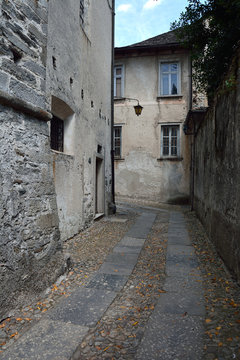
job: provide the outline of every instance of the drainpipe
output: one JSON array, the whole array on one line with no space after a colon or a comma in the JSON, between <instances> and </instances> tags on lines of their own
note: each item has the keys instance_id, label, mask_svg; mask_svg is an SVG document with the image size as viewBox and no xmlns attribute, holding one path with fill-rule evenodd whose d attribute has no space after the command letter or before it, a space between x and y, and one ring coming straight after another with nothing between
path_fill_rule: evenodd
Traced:
<instances>
[{"instance_id":1,"label":"drainpipe","mask_svg":"<svg viewBox=\"0 0 240 360\"><path fill-rule=\"evenodd\" d=\"M114 209L113 210L114 214L116 212L115 199L115 185L114 164L114 138L113 140L114 132L114 39L115 33L114 29L115 25L115 0L112 0L112 51L111 72L111 160L112 180L112 200Z\"/></svg>"}]
</instances>

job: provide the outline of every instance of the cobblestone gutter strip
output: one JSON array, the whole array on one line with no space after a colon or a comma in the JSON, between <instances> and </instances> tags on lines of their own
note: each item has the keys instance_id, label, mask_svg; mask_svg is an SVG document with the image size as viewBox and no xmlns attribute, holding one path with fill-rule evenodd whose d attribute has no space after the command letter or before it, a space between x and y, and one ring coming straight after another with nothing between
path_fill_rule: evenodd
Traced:
<instances>
[{"instance_id":1,"label":"cobblestone gutter strip","mask_svg":"<svg viewBox=\"0 0 240 360\"><path fill-rule=\"evenodd\" d=\"M92 328L85 337L73 356L72 360L84 359L88 360L111 359L133 359L144 333L144 329L149 318L152 313L159 298L163 292L162 288L165 276L165 264L167 240L168 222L168 213L160 214L157 218L141 252L136 266L129 278L121 293L115 299L99 322L96 327Z\"/></svg>"},{"instance_id":2,"label":"cobblestone gutter strip","mask_svg":"<svg viewBox=\"0 0 240 360\"><path fill-rule=\"evenodd\" d=\"M205 330L205 354L204 359L209 360L217 360L240 359L240 286L234 281L216 252L213 245L209 240L202 226L196 217L194 213L186 212L185 214L190 234L192 238L193 244L200 263L200 267L203 274L203 284L205 292L206 309Z\"/></svg>"},{"instance_id":3,"label":"cobblestone gutter strip","mask_svg":"<svg viewBox=\"0 0 240 360\"><path fill-rule=\"evenodd\" d=\"M91 227L68 241L64 245L64 251L67 257L71 259L70 263L71 271L65 276L60 278L56 284L53 284L51 288L35 301L26 305L22 308L16 309L7 318L0 321L0 358L6 349L12 346L20 336L24 334L46 314L49 309L54 308L57 303L63 298L68 298L71 293L75 291L77 287L82 287L88 283L91 276L103 263L105 258L133 224L137 216L134 211L130 211L113 216L108 219L104 218L99 221L94 223Z\"/></svg>"}]
</instances>

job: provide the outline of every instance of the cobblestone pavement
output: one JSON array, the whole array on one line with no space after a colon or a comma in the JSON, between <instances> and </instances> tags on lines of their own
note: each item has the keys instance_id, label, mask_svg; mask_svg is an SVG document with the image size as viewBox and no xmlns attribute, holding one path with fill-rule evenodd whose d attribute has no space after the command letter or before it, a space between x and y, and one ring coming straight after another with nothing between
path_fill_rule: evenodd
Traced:
<instances>
[{"instance_id":1,"label":"cobblestone pavement","mask_svg":"<svg viewBox=\"0 0 240 360\"><path fill-rule=\"evenodd\" d=\"M0 321L0 358L2 353L9 347L23 334L27 331L63 298L68 297L77 287L85 286L88 282L90 277L101 265L108 254L119 241L136 219L137 215L134 211L120 211L117 216L110 217L113 221L104 218L94 223L91 227L69 240L64 245L64 250L65 254L69 254L72 260L71 270L68 274L62 277L38 298L21 308L15 309L9 317Z\"/></svg>"},{"instance_id":2,"label":"cobblestone pavement","mask_svg":"<svg viewBox=\"0 0 240 360\"><path fill-rule=\"evenodd\" d=\"M162 210L153 209L157 216L135 266L124 287L95 326L90 327L89 331L83 338L71 360L84 359L134 359L144 334L146 326L164 290L166 253L168 237L169 210L183 211L203 276L203 284L205 292L206 317L204 321L205 328L204 349L204 359L208 360L235 359L240 359L240 291L239 287L226 270L204 232L202 227L193 213L184 208L165 206ZM68 298L76 288L86 286L91 280L92 275L98 270L108 255L137 219L139 207L119 207L117 215L109 218L104 218L97 222L89 229L65 243L65 252L70 254L74 264L68 275L62 278L37 300L21 309L16 309L14 314L0 323L0 343L2 355L4 355L6 349L11 347L17 339L29 329L63 298Z\"/></svg>"},{"instance_id":3,"label":"cobblestone pavement","mask_svg":"<svg viewBox=\"0 0 240 360\"><path fill-rule=\"evenodd\" d=\"M186 212L185 214L193 245L199 260L200 266L203 276L203 282L205 293L206 319L205 320L205 354L204 359L209 360L217 360L240 359L240 288L226 269L222 261L217 254L213 246L207 237L200 223L193 212Z\"/></svg>"}]
</instances>

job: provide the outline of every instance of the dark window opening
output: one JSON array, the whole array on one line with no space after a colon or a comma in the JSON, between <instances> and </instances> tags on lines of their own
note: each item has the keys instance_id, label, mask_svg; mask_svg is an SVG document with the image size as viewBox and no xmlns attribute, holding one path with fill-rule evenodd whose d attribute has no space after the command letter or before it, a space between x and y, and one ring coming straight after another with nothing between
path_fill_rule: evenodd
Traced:
<instances>
[{"instance_id":1,"label":"dark window opening","mask_svg":"<svg viewBox=\"0 0 240 360\"><path fill-rule=\"evenodd\" d=\"M103 146L99 145L97 147L97 151L100 155L102 152L102 147Z\"/></svg>"},{"instance_id":2,"label":"dark window opening","mask_svg":"<svg viewBox=\"0 0 240 360\"><path fill-rule=\"evenodd\" d=\"M84 23L84 0L80 0L80 19L82 26Z\"/></svg>"},{"instance_id":3,"label":"dark window opening","mask_svg":"<svg viewBox=\"0 0 240 360\"><path fill-rule=\"evenodd\" d=\"M19 63L20 59L21 61L22 56L16 49L12 48L11 50L13 55L13 59L14 63L17 63L15 64Z\"/></svg>"},{"instance_id":4,"label":"dark window opening","mask_svg":"<svg viewBox=\"0 0 240 360\"><path fill-rule=\"evenodd\" d=\"M64 150L64 121L54 116L52 117L51 124L50 134L51 140L51 149L61 152L65 151Z\"/></svg>"},{"instance_id":5,"label":"dark window opening","mask_svg":"<svg viewBox=\"0 0 240 360\"><path fill-rule=\"evenodd\" d=\"M56 69L56 58L53 56L52 58L53 68Z\"/></svg>"}]
</instances>

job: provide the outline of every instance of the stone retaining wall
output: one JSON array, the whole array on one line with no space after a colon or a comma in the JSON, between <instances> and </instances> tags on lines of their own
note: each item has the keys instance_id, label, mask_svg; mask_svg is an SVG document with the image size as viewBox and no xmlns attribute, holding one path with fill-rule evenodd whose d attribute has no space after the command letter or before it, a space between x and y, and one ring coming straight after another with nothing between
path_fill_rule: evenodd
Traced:
<instances>
[{"instance_id":1,"label":"stone retaining wall","mask_svg":"<svg viewBox=\"0 0 240 360\"><path fill-rule=\"evenodd\" d=\"M198 215L205 226L220 255L223 259L228 267L240 282L240 139L240 50L238 50L227 75L215 99L214 106L210 108L196 136L195 143L195 162L194 207Z\"/></svg>"}]
</instances>

